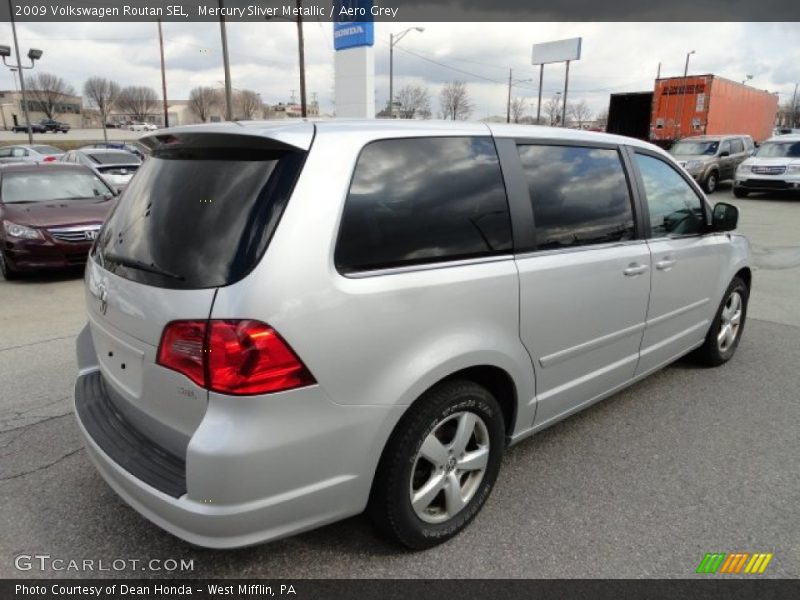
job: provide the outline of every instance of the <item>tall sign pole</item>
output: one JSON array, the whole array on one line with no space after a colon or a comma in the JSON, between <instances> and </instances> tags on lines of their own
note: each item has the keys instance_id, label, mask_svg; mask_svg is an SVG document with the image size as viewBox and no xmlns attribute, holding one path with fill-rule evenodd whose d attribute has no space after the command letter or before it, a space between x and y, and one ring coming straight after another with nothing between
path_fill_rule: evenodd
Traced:
<instances>
[{"instance_id":1,"label":"tall sign pole","mask_svg":"<svg viewBox=\"0 0 800 600\"><path fill-rule=\"evenodd\" d=\"M581 59L582 38L572 38L533 45L532 64L540 66L539 92L537 114L537 124L540 120L543 76L543 68L545 64L566 62L566 66L561 122L562 127L566 126L566 114L570 61Z\"/></svg>"},{"instance_id":2,"label":"tall sign pole","mask_svg":"<svg viewBox=\"0 0 800 600\"><path fill-rule=\"evenodd\" d=\"M334 7L334 21L333 25L335 78L335 105L337 117L371 119L375 117L374 25L371 15L372 0L336 0Z\"/></svg>"}]
</instances>

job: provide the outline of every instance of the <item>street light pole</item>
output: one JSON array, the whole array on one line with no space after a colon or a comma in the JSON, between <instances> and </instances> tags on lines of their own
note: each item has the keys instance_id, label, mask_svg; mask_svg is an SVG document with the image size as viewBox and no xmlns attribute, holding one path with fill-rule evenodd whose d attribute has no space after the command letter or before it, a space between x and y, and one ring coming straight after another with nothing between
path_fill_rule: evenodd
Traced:
<instances>
[{"instance_id":1,"label":"street light pole","mask_svg":"<svg viewBox=\"0 0 800 600\"><path fill-rule=\"evenodd\" d=\"M394 108L393 85L393 50L395 45L400 42L403 37L408 33L413 30L420 32L424 32L424 27L411 27L398 34L390 34L390 48L389 81L389 112L390 118L394 118Z\"/></svg>"},{"instance_id":2,"label":"street light pole","mask_svg":"<svg viewBox=\"0 0 800 600\"><path fill-rule=\"evenodd\" d=\"M561 127L566 127L567 96L568 90L569 75L570 61L567 59L566 64L565 81L563 97L563 102L561 122Z\"/></svg>"},{"instance_id":3,"label":"street light pole","mask_svg":"<svg viewBox=\"0 0 800 600\"><path fill-rule=\"evenodd\" d=\"M8 0L9 12L10 20L12 28L12 34L14 42L17 65L16 66L19 72L19 81L22 98L23 111L27 128L29 143L33 145L33 134L29 116L24 79L23 68L20 56L19 46L11 0ZM34 64L32 59L31 69Z\"/></svg>"},{"instance_id":4,"label":"street light pole","mask_svg":"<svg viewBox=\"0 0 800 600\"><path fill-rule=\"evenodd\" d=\"M686 56L685 66L683 78L683 84L681 92L680 101L678 105L678 111L676 121L676 140L681 138L683 104L685 103L686 90L687 86L688 68L690 56L696 52L693 50L688 52Z\"/></svg>"}]
</instances>

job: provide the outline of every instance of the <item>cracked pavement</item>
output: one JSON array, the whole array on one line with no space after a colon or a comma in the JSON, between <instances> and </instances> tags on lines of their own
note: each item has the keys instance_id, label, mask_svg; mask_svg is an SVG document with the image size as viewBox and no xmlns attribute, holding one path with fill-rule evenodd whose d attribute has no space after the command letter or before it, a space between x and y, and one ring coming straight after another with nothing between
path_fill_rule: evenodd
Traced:
<instances>
[{"instance_id":1,"label":"cracked pavement","mask_svg":"<svg viewBox=\"0 0 800 600\"><path fill-rule=\"evenodd\" d=\"M16 572L12 559L18 554L46 553L63 559L166 558L195 560L194 576L216 577L691 577L705 551L773 552L775 556L765 576L800 577L800 368L800 197L732 199L729 186L712 195L712 201L729 201L742 208L740 230L750 236L756 259L755 284L743 340L735 359L723 368L707 370L682 361L619 394L509 450L494 493L472 526L448 544L423 553L406 553L381 541L361 516L296 537L253 548L225 552L197 550L161 531L124 504L100 478L83 450L71 409L71 390L75 373L74 340L84 321L82 280L77 272L27 278L11 283L0 280L0 512L0 577L77 577L80 572ZM120 572L112 576L159 576L155 573Z\"/></svg>"}]
</instances>

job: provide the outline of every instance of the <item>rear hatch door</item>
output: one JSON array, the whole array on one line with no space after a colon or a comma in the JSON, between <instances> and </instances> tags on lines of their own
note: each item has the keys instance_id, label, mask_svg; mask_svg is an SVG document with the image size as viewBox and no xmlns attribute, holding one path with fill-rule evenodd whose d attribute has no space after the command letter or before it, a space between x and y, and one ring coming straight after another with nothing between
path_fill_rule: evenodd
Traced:
<instances>
[{"instance_id":1,"label":"rear hatch door","mask_svg":"<svg viewBox=\"0 0 800 600\"><path fill-rule=\"evenodd\" d=\"M98 236L86 272L86 291L90 329L99 365L113 403L144 434L181 456L205 412L208 396L205 389L182 374L157 364L157 351L165 327L174 320L208 320L217 289L245 278L263 255L298 176L313 135L313 125L301 123L294 135L269 135L270 131L246 132L235 126L166 131L145 139L153 156L143 163ZM281 139L291 137L294 144Z\"/></svg>"}]
</instances>

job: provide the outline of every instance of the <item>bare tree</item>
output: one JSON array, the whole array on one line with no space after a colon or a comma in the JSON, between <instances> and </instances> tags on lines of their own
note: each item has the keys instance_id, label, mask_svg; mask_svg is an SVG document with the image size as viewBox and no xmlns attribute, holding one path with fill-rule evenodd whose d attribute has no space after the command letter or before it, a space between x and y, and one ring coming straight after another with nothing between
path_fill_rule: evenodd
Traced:
<instances>
[{"instance_id":1,"label":"bare tree","mask_svg":"<svg viewBox=\"0 0 800 600\"><path fill-rule=\"evenodd\" d=\"M469 96L465 83L461 81L453 81L444 85L440 93L439 98L442 118L453 120L464 120L468 119L472 112L474 106Z\"/></svg>"},{"instance_id":2,"label":"bare tree","mask_svg":"<svg viewBox=\"0 0 800 600\"><path fill-rule=\"evenodd\" d=\"M582 128L583 124L591 119L592 113L584 99L576 103L572 103L568 105L568 114L578 126L578 128Z\"/></svg>"},{"instance_id":3,"label":"bare tree","mask_svg":"<svg viewBox=\"0 0 800 600\"><path fill-rule=\"evenodd\" d=\"M117 105L122 111L132 116L134 120L141 121L145 121L149 115L152 115L159 102L159 97L153 88L142 86L129 86L122 89L118 98Z\"/></svg>"},{"instance_id":4,"label":"bare tree","mask_svg":"<svg viewBox=\"0 0 800 600\"><path fill-rule=\"evenodd\" d=\"M50 73L44 72L39 72L28 78L26 76L26 83L33 101L37 103L40 111L44 113L48 118L53 119L63 112L62 106L68 96L75 96L75 89L62 78Z\"/></svg>"},{"instance_id":5,"label":"bare tree","mask_svg":"<svg viewBox=\"0 0 800 600\"><path fill-rule=\"evenodd\" d=\"M596 115L595 120L599 128L606 129L608 120L608 110L604 109Z\"/></svg>"},{"instance_id":6,"label":"bare tree","mask_svg":"<svg viewBox=\"0 0 800 600\"><path fill-rule=\"evenodd\" d=\"M795 128L800 126L800 94L794 94L794 107L792 104L792 98L787 99L785 103L780 107L778 113L780 121L784 127Z\"/></svg>"},{"instance_id":7,"label":"bare tree","mask_svg":"<svg viewBox=\"0 0 800 600\"><path fill-rule=\"evenodd\" d=\"M512 99L510 106L510 115L512 123L520 123L525 115L527 102L524 98L517 97Z\"/></svg>"},{"instance_id":8,"label":"bare tree","mask_svg":"<svg viewBox=\"0 0 800 600\"><path fill-rule=\"evenodd\" d=\"M97 108L101 118L104 138L108 142L107 130L106 126L108 114L113 108L119 96L121 89L117 82L101 77L91 77L84 83L83 92L88 101Z\"/></svg>"},{"instance_id":9,"label":"bare tree","mask_svg":"<svg viewBox=\"0 0 800 600\"><path fill-rule=\"evenodd\" d=\"M210 87L199 86L192 89L189 95L188 107L193 114L203 122L208 122L214 109L220 105L221 98L218 90L214 88Z\"/></svg>"},{"instance_id":10,"label":"bare tree","mask_svg":"<svg viewBox=\"0 0 800 600\"><path fill-rule=\"evenodd\" d=\"M420 118L427 119L431 117L430 96L429 92L425 87L414 85L406 85L397 92L396 98L400 105L399 109L396 112L401 119L409 119Z\"/></svg>"},{"instance_id":11,"label":"bare tree","mask_svg":"<svg viewBox=\"0 0 800 600\"><path fill-rule=\"evenodd\" d=\"M543 111L546 116L546 123L551 126L555 126L560 124L562 108L561 96L557 94L543 104Z\"/></svg>"},{"instance_id":12,"label":"bare tree","mask_svg":"<svg viewBox=\"0 0 800 600\"><path fill-rule=\"evenodd\" d=\"M237 116L238 120L252 120L256 114L262 110L262 101L258 93L252 90L238 90L234 101L236 108Z\"/></svg>"}]
</instances>

